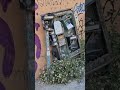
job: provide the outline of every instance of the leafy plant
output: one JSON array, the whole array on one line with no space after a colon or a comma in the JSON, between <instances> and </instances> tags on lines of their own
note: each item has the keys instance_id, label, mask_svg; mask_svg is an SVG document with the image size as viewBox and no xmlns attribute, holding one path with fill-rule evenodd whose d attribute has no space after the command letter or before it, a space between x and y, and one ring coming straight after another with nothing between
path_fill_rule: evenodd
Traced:
<instances>
[{"instance_id":1,"label":"leafy plant","mask_svg":"<svg viewBox=\"0 0 120 90\"><path fill-rule=\"evenodd\" d=\"M73 80L80 80L80 79L84 73L84 66L85 68L84 64L85 60L84 62L84 57L80 57L82 58L78 58L68 59L56 61L51 64L50 68L46 69L40 76L40 80L45 83L50 84L65 84L71 82Z\"/></svg>"}]
</instances>

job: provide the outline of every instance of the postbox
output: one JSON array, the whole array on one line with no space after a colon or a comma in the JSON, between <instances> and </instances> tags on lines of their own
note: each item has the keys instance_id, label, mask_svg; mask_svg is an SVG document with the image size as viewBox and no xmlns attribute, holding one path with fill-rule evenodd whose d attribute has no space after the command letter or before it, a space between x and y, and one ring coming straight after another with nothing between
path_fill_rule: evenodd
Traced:
<instances>
[{"instance_id":1,"label":"postbox","mask_svg":"<svg viewBox=\"0 0 120 90\"><path fill-rule=\"evenodd\" d=\"M47 57L47 62L49 62L52 60L49 59L52 59L53 62L55 60L61 60L67 58L71 58L76 56L80 54L80 50L79 39L77 32L76 22L75 21L74 12L70 10L64 10L66 11L54 12L50 14L51 13L49 13L42 16L42 20L44 29L46 33L46 35L47 55L46 57L50 56L49 57L48 59ZM52 50L50 51L49 47L52 47ZM47 66L51 65L49 64L51 63L47 63L48 64ZM50 58L51 56L52 58Z\"/></svg>"}]
</instances>

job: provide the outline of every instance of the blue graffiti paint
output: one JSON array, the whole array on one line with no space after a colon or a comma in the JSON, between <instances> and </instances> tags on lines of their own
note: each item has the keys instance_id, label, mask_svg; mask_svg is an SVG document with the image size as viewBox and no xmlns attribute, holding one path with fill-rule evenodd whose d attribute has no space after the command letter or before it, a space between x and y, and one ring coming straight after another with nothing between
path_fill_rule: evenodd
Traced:
<instances>
[{"instance_id":1,"label":"blue graffiti paint","mask_svg":"<svg viewBox=\"0 0 120 90\"><path fill-rule=\"evenodd\" d=\"M79 14L86 12L85 11L85 3L80 3L80 4L75 6L75 10L73 10Z\"/></svg>"}]
</instances>

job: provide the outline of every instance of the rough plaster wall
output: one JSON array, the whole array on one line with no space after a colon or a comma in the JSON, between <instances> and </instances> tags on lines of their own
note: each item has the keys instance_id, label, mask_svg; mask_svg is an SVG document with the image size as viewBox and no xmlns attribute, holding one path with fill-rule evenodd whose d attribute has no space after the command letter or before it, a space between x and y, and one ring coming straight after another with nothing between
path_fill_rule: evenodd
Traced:
<instances>
[{"instance_id":1,"label":"rough plaster wall","mask_svg":"<svg viewBox=\"0 0 120 90\"><path fill-rule=\"evenodd\" d=\"M5 46L6 46L8 45L4 45L2 46L3 41L1 39L0 42L0 90L27 90L26 88L26 84L25 82L27 81L25 77L24 78L25 73L26 61L26 49L24 31L26 30L23 27L25 26L25 22L22 22L26 20L24 20L24 16L23 16L24 14L22 10L20 10L19 5L19 1L17 0L11 0L11 2L9 4L6 12L3 12L3 10L1 4L0 5L0 18L6 22L6 23L10 29L10 30L7 31L11 32L11 36L13 40L15 53L10 56L7 60L11 57L14 57L14 56L15 54L15 59L14 58L13 64L13 68L11 74L10 73L8 77L5 77L3 74L3 69L2 71L3 67L2 68L3 64L4 58L5 52L4 54L5 50ZM2 29L0 26L0 35L1 33L1 32L5 31L4 26ZM4 38L4 42L8 38L8 44L10 44L9 40L10 41L9 37L7 38ZM4 33L3 33L0 37L4 35L8 34L8 32ZM10 55L13 51L9 52L7 53L10 53L7 55ZM6 66L10 65L6 62L7 63L4 66L8 67ZM11 49L9 48L8 48L8 51ZM4 87L5 89L2 88ZM13 47L12 45L11 47ZM6 55L5 57L7 57Z\"/></svg>"},{"instance_id":2,"label":"rough plaster wall","mask_svg":"<svg viewBox=\"0 0 120 90\"><path fill-rule=\"evenodd\" d=\"M73 9L77 2L78 4L83 3L86 1L84 0L35 0L36 4L35 5L35 23L36 25L35 30L36 38L34 39L38 39L35 41L38 41L35 46L35 57L36 55L35 59L36 63L35 62L36 67L37 71L36 69L35 78L37 79L39 75L40 71L44 69L44 65L45 66L47 61L46 60L46 50L45 33L43 29L41 19L41 15L48 13L50 13L63 10L69 9ZM80 14L80 12L78 16L79 18L79 24L80 22L79 29L79 34L82 33L83 33L83 36L82 36L84 39L84 20L85 20L84 18L85 14ZM37 53L38 46L40 49L39 48L40 52L40 54L38 51ZM36 53L39 54L41 55L39 56L37 56Z\"/></svg>"},{"instance_id":3,"label":"rough plaster wall","mask_svg":"<svg viewBox=\"0 0 120 90\"><path fill-rule=\"evenodd\" d=\"M119 29L120 21L120 0L97 0L100 2L101 8L100 7L101 11L101 15L102 14L105 21L105 24L107 28L107 30L111 30L111 26L113 26L116 31L120 32L120 27Z\"/></svg>"}]
</instances>

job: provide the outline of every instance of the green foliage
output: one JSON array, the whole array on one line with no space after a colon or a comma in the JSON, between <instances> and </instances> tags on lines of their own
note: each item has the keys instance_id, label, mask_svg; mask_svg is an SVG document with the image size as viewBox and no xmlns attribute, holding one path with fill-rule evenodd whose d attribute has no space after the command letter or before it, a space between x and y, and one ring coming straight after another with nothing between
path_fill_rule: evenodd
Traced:
<instances>
[{"instance_id":1,"label":"green foliage","mask_svg":"<svg viewBox=\"0 0 120 90\"><path fill-rule=\"evenodd\" d=\"M56 61L51 64L50 68L46 69L40 76L40 80L45 83L50 84L64 84L68 83L73 80L80 80L81 77L84 73L84 66L85 68L84 64L85 60L84 62L84 57L80 57L82 58L68 59Z\"/></svg>"}]
</instances>

